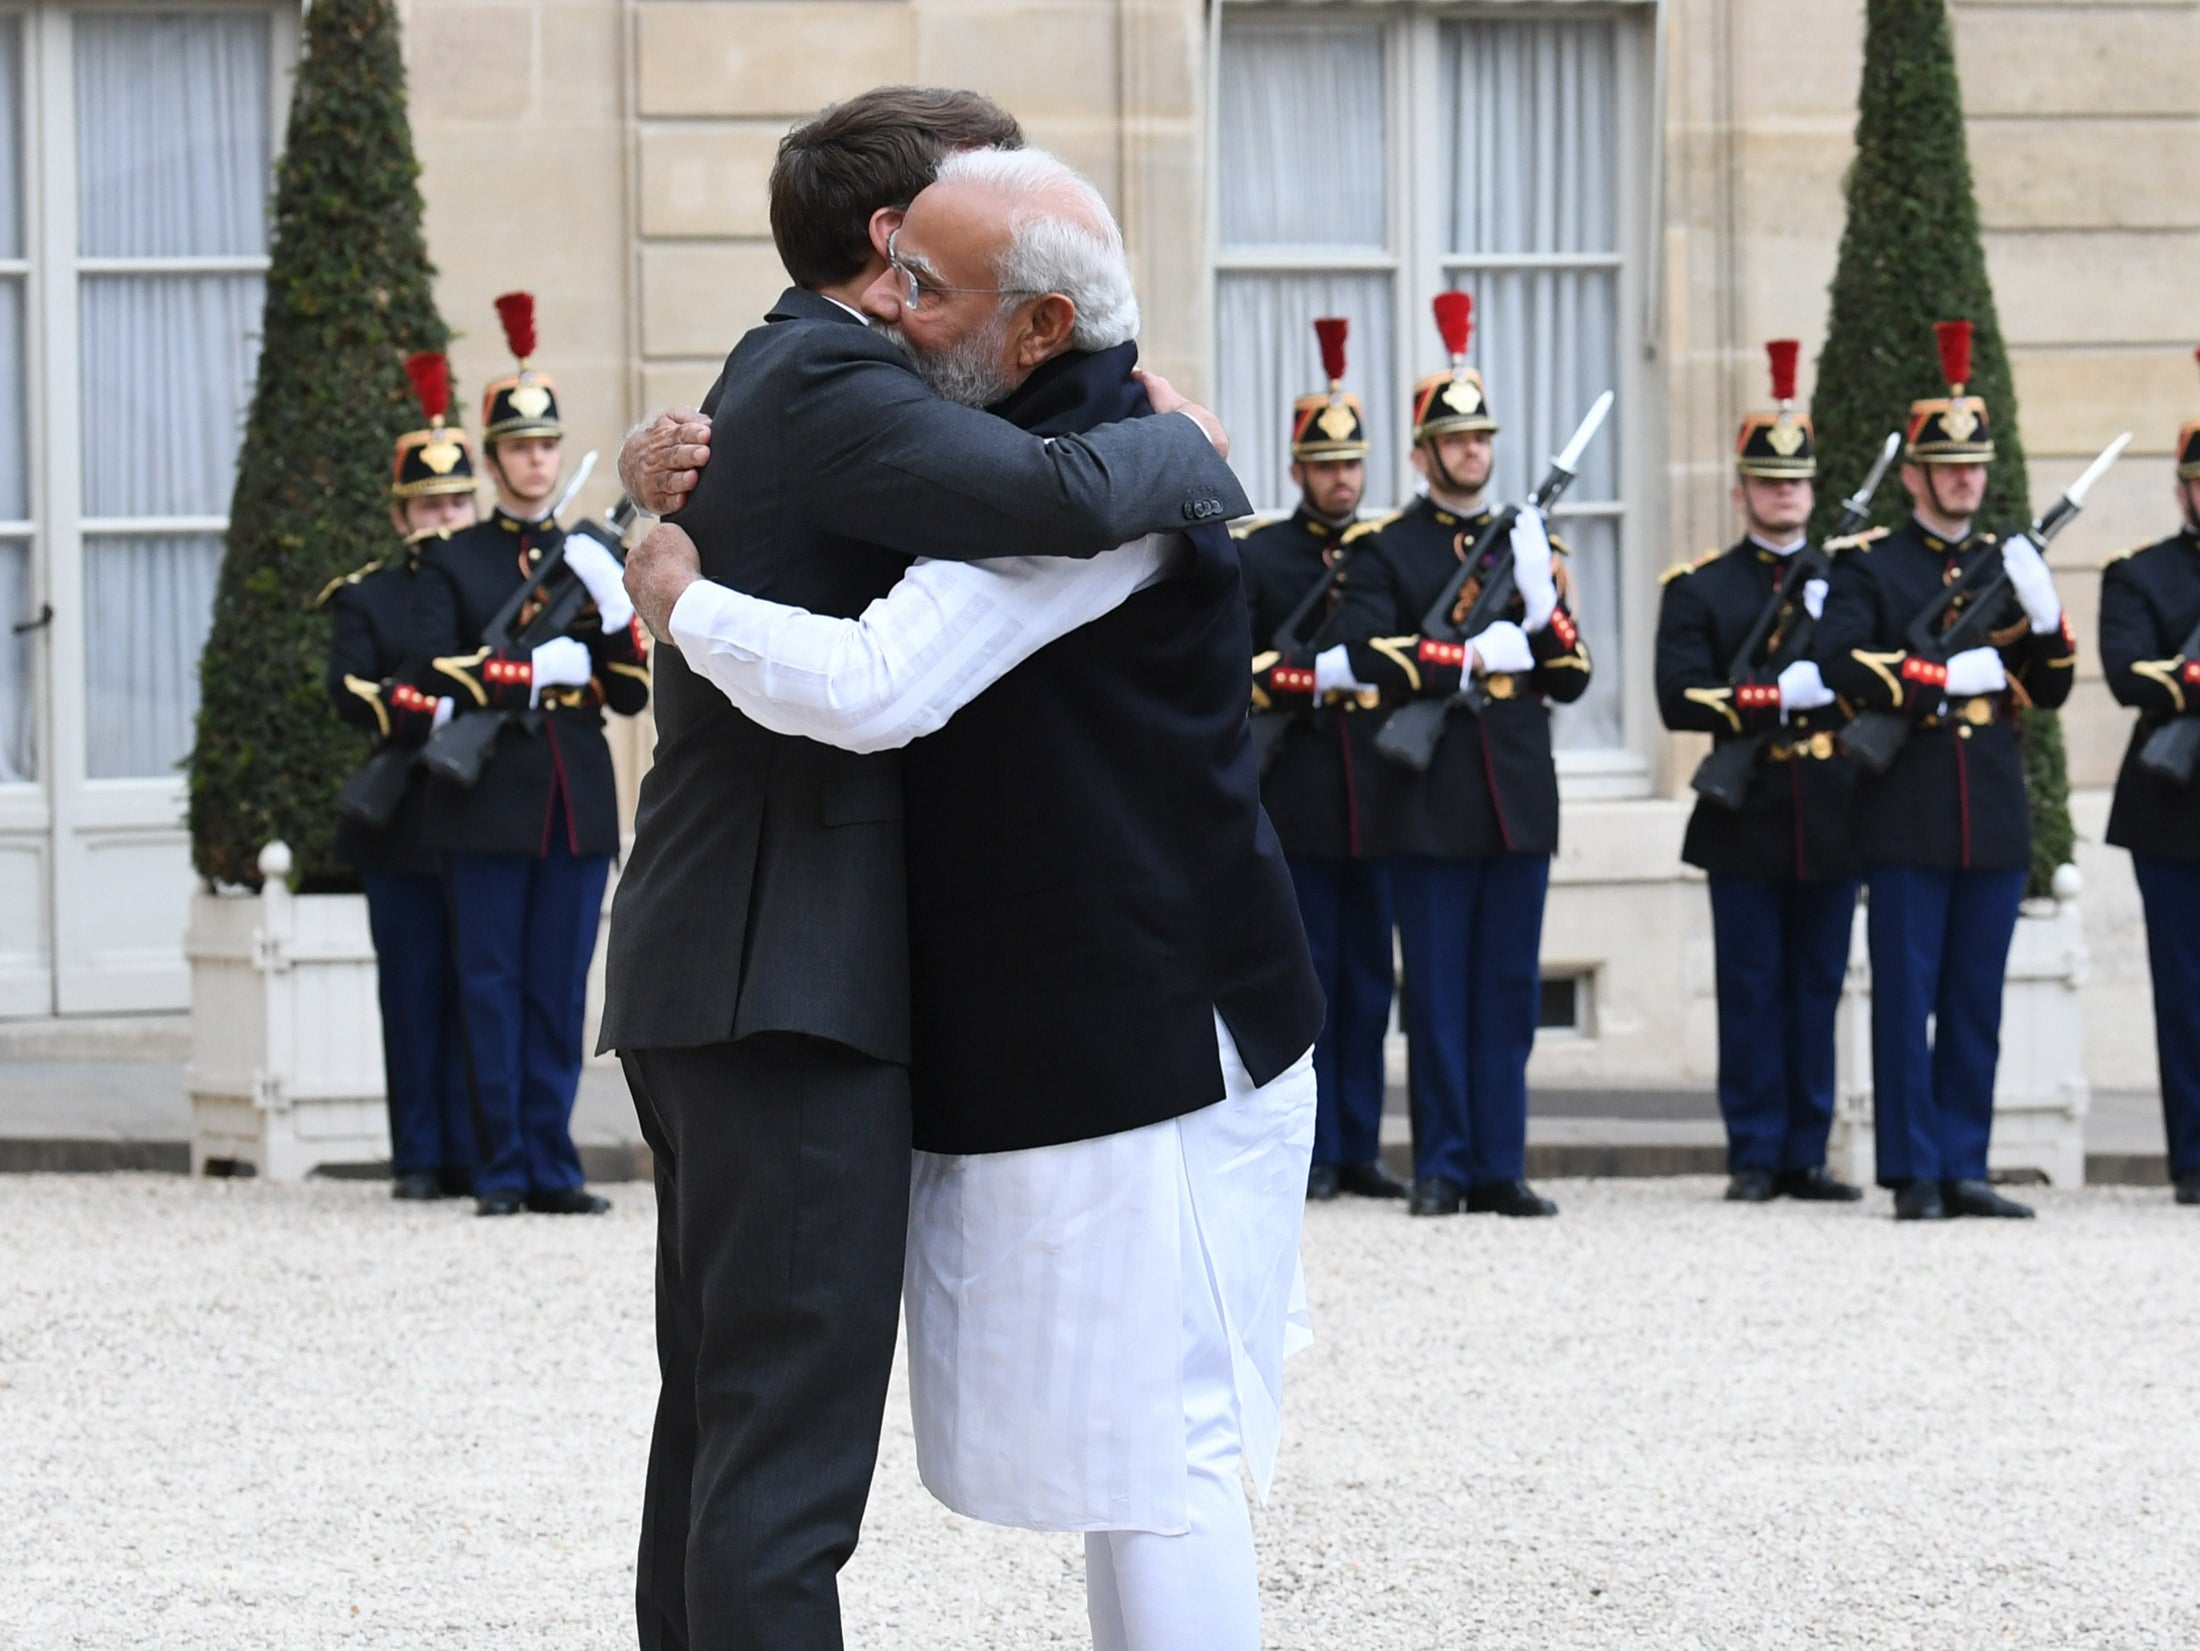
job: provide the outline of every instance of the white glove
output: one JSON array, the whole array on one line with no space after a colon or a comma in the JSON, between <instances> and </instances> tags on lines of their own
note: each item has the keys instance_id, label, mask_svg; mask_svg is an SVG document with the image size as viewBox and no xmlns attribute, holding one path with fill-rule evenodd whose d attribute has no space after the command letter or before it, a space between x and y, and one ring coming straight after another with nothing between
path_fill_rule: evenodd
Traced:
<instances>
[{"instance_id":1,"label":"white glove","mask_svg":"<svg viewBox=\"0 0 2200 1651\"><path fill-rule=\"evenodd\" d=\"M617 557L592 534L577 530L567 535L564 550L565 565L579 577L588 590L599 611L605 631L611 632L626 628L636 612L624 585L624 569Z\"/></svg>"},{"instance_id":2,"label":"white glove","mask_svg":"<svg viewBox=\"0 0 2200 1651\"><path fill-rule=\"evenodd\" d=\"M1806 581L1803 593L1803 603L1812 621L1822 620L1824 606L1829 588L1828 581L1822 578L1815 578Z\"/></svg>"},{"instance_id":3,"label":"white glove","mask_svg":"<svg viewBox=\"0 0 2200 1651\"><path fill-rule=\"evenodd\" d=\"M1337 644L1318 655L1315 662L1315 691L1318 696L1337 690L1364 691L1373 686L1359 681L1353 673L1347 645Z\"/></svg>"},{"instance_id":4,"label":"white glove","mask_svg":"<svg viewBox=\"0 0 2200 1651\"><path fill-rule=\"evenodd\" d=\"M1960 652L1947 661L1946 693L1954 699L1998 692L2006 687L2006 672L1998 650L1987 645Z\"/></svg>"},{"instance_id":5,"label":"white glove","mask_svg":"<svg viewBox=\"0 0 2200 1651\"><path fill-rule=\"evenodd\" d=\"M545 691L557 687L577 687L585 685L593 675L593 662L586 644L572 637L558 637L537 646L531 654L533 701L538 706Z\"/></svg>"},{"instance_id":6,"label":"white glove","mask_svg":"<svg viewBox=\"0 0 2200 1651\"><path fill-rule=\"evenodd\" d=\"M1818 666L1812 661L1805 659L1792 662L1780 672L1778 679L1783 720L1792 713L1804 712L1831 704L1835 697L1825 684Z\"/></svg>"},{"instance_id":7,"label":"white glove","mask_svg":"<svg viewBox=\"0 0 2200 1651\"><path fill-rule=\"evenodd\" d=\"M1467 644L1484 673L1518 673L1532 670L1534 657L1524 628L1509 621L1499 621L1469 640Z\"/></svg>"},{"instance_id":8,"label":"white glove","mask_svg":"<svg viewBox=\"0 0 2200 1651\"><path fill-rule=\"evenodd\" d=\"M2004 565L2035 634L2047 634L2057 629L2061 622L2063 610L2049 570L2039 548L2026 534L2015 534L2002 543Z\"/></svg>"},{"instance_id":9,"label":"white glove","mask_svg":"<svg viewBox=\"0 0 2200 1651\"><path fill-rule=\"evenodd\" d=\"M1521 507L1511 530L1510 542L1516 586L1526 606L1521 628L1526 631L1539 631L1548 623L1558 601L1552 566L1553 554L1541 511L1532 506Z\"/></svg>"},{"instance_id":10,"label":"white glove","mask_svg":"<svg viewBox=\"0 0 2200 1651\"><path fill-rule=\"evenodd\" d=\"M455 712L455 703L449 696L437 699L431 723L431 733L439 730L450 721Z\"/></svg>"}]
</instances>

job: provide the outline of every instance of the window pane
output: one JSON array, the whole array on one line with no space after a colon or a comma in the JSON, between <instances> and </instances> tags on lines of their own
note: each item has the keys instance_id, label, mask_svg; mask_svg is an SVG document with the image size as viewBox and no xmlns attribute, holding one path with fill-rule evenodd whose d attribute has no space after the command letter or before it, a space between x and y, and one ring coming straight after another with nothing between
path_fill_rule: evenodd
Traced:
<instances>
[{"instance_id":1,"label":"window pane","mask_svg":"<svg viewBox=\"0 0 2200 1651\"><path fill-rule=\"evenodd\" d=\"M1553 20L1449 23L1442 32L1443 142L1449 251L1464 253L1612 252L1617 246L1618 29L1612 20Z\"/></svg>"},{"instance_id":2,"label":"window pane","mask_svg":"<svg viewBox=\"0 0 2200 1651\"><path fill-rule=\"evenodd\" d=\"M18 783L36 780L32 663L38 633L16 634L12 627L32 617L29 547L20 540L0 540L0 783Z\"/></svg>"},{"instance_id":3,"label":"window pane","mask_svg":"<svg viewBox=\"0 0 2200 1651\"><path fill-rule=\"evenodd\" d=\"M269 24L263 12L134 15L81 11L74 24L81 251L92 256L256 255L266 252L270 159Z\"/></svg>"},{"instance_id":4,"label":"window pane","mask_svg":"<svg viewBox=\"0 0 2200 1651\"><path fill-rule=\"evenodd\" d=\"M1472 294L1475 325L1470 358L1482 374L1490 406L1504 432L1496 445L1495 488L1502 499L1518 499L1541 478L1549 459L1567 441L1600 392L1617 387L1618 277L1616 271L1486 271L1453 276L1449 284ZM1566 495L1570 501L1616 500L1621 431L1617 414L1609 418L1584 456L1581 471ZM1432 351L1428 371L1442 367L1441 357Z\"/></svg>"},{"instance_id":5,"label":"window pane","mask_svg":"<svg viewBox=\"0 0 2200 1651\"><path fill-rule=\"evenodd\" d=\"M1219 60L1219 198L1223 248L1323 244L1381 249L1388 243L1383 133L1384 79L1382 35L1378 26L1313 29L1225 28Z\"/></svg>"},{"instance_id":6,"label":"window pane","mask_svg":"<svg viewBox=\"0 0 2200 1651\"><path fill-rule=\"evenodd\" d=\"M220 537L212 535L96 537L85 544L87 691L87 771L93 779L172 777L190 748L199 696L197 666L210 624L222 546Z\"/></svg>"},{"instance_id":7,"label":"window pane","mask_svg":"<svg viewBox=\"0 0 2200 1651\"><path fill-rule=\"evenodd\" d=\"M24 257L24 244L21 171L24 116L21 55L21 18L0 13L0 259L18 259Z\"/></svg>"},{"instance_id":8,"label":"window pane","mask_svg":"<svg viewBox=\"0 0 2200 1651\"><path fill-rule=\"evenodd\" d=\"M0 276L0 521L22 520L28 517L26 400L27 376L24 349L24 284L22 279Z\"/></svg>"},{"instance_id":9,"label":"window pane","mask_svg":"<svg viewBox=\"0 0 2200 1651\"><path fill-rule=\"evenodd\" d=\"M1622 697L1626 675L1620 653L1619 523L1610 518L1559 516L1553 530L1571 552L1566 563L1573 584L1571 602L1590 652L1593 669L1590 688L1577 703L1552 706L1554 743L1558 749L1610 749L1623 744Z\"/></svg>"},{"instance_id":10,"label":"window pane","mask_svg":"<svg viewBox=\"0 0 2200 1651\"><path fill-rule=\"evenodd\" d=\"M1388 275L1286 275L1224 274L1219 278L1216 329L1218 349L1217 410L1232 434L1232 464L1258 509L1295 507L1298 495L1288 476L1291 404L1299 396L1326 390L1312 319L1332 315L1349 319L1347 389L1359 395L1371 447L1366 504L1390 506L1399 454L1393 362L1392 280Z\"/></svg>"},{"instance_id":11,"label":"window pane","mask_svg":"<svg viewBox=\"0 0 2200 1651\"><path fill-rule=\"evenodd\" d=\"M237 451L253 385L264 284L258 275L85 277L82 286L83 441L85 514L94 518L126 516L227 515Z\"/></svg>"}]
</instances>

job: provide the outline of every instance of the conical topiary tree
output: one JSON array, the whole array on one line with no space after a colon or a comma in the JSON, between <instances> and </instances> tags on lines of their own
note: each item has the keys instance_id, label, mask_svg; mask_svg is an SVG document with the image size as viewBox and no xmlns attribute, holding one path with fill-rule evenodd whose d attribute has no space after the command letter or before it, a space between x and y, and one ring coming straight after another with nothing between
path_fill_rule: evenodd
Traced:
<instances>
[{"instance_id":1,"label":"conical topiary tree","mask_svg":"<svg viewBox=\"0 0 2200 1651\"><path fill-rule=\"evenodd\" d=\"M434 305L394 0L313 0L278 177L258 376L240 459L210 638L200 664L201 705L188 775L194 865L209 882L258 885L257 853L272 838L290 843L302 887L342 885L333 853L335 794L362 754L356 734L338 723L321 692L329 623L308 605L325 583L391 549L387 468L395 437L420 420L401 362L411 350L444 350L449 335Z\"/></svg>"},{"instance_id":2,"label":"conical topiary tree","mask_svg":"<svg viewBox=\"0 0 2200 1651\"><path fill-rule=\"evenodd\" d=\"M1843 496L1861 480L1887 432L1901 428L1912 399L1942 394L1933 322L1968 318L1975 326L1971 392L1988 402L1997 454L1980 520L2004 532L2030 521L2029 491L2014 388L1985 263L1945 0L1869 0L1854 162L1846 180L1847 217L1831 292L1831 313L1812 406L1823 482L1814 533L1829 532ZM2045 893L2054 869L2071 857L2074 842L2062 735L2053 713L2026 711L2021 722L2032 819L2033 859L2028 893ZM1909 512L1908 495L1890 479L1875 501L1875 520L1893 526Z\"/></svg>"}]
</instances>

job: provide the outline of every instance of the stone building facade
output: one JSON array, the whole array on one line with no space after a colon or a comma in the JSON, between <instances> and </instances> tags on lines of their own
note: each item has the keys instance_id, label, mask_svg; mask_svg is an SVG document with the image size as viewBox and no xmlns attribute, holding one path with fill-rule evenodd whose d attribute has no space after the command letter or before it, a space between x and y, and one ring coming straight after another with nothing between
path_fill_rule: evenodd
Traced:
<instances>
[{"instance_id":1,"label":"stone building facade","mask_svg":"<svg viewBox=\"0 0 2200 1651\"><path fill-rule=\"evenodd\" d=\"M1863 0L1487 0L1464 4L1255 0L406 0L407 54L433 252L461 385L478 387L503 361L489 299L518 284L539 294L542 363L557 375L578 445L609 450L642 412L699 396L731 341L783 284L766 225L764 179L778 134L821 104L884 80L958 83L989 91L1102 188L1122 218L1145 308L1145 358L1250 430L1314 382L1313 361L1249 336L1250 319L1358 294L1355 388L1395 391L1438 363L1426 297L1445 283L1477 289L1493 390L1521 465L1565 410L1534 388L1553 359L1570 385L1608 378L1620 391L1610 471L1577 507L1606 699L1562 738L1567 812L1545 947L1556 1022L1537 1060L1541 1082L1700 1085L1713 1064L1710 945L1704 892L1677 861L1695 747L1656 728L1647 677L1660 569L1731 536L1726 456L1737 416L1763 395L1762 339L1800 336L1806 372L1823 337L1861 58ZM2131 456L2055 550L2073 620L2090 642L2099 563L2173 524L2167 454L2178 420L2200 406L2191 353L2200 318L2191 296L2200 207L2177 162L2200 143L2200 3L2188 0L1954 0L1952 9L1991 270L2015 368L2034 482L2046 497L2119 428L2138 432ZM2137 1087L2152 1082L2143 947L2127 865L2094 842L2081 851L2095 971L2088 997L2094 1082ZM2089 660L2067 718L2082 834L2097 840L2125 727ZM1467 118L1531 72L1552 98L1511 131ZM1366 227L1341 234L1299 180L1317 175ZM1595 343L1554 359L1548 339L1583 314ZM1404 457L1392 440L1376 492L1401 496ZM644 725L622 750L629 789L649 747ZM69 0L0 0L36 21ZM1280 505L1274 476L1247 475L1255 496ZM1271 428L1244 453L1256 467L1275 448Z\"/></svg>"}]
</instances>

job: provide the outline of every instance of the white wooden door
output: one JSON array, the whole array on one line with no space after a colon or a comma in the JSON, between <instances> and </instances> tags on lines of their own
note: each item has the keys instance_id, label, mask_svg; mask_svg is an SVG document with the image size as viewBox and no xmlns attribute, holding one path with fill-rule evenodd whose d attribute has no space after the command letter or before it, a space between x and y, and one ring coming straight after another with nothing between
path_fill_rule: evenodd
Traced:
<instances>
[{"instance_id":1,"label":"white wooden door","mask_svg":"<svg viewBox=\"0 0 2200 1651\"><path fill-rule=\"evenodd\" d=\"M126 1012L182 1008L188 996L182 942L192 884L179 767L190 747L198 698L197 660L208 626L237 454L257 356L273 163L296 34L295 12L246 0L164 0L156 6L45 0L1 18L17 36L14 88L1 94L19 132L20 246L0 240L0 277L22 287L24 500L12 518L0 450L0 602L42 627L0 643L0 671L14 668L29 726L17 780L0 767L0 1014ZM21 595L9 593L9 544L21 545Z\"/></svg>"}]
</instances>

